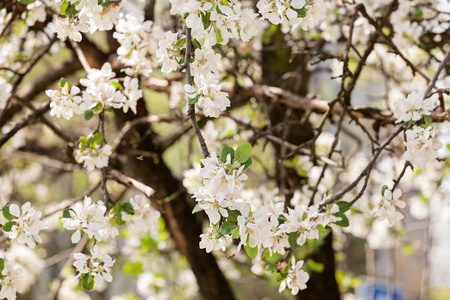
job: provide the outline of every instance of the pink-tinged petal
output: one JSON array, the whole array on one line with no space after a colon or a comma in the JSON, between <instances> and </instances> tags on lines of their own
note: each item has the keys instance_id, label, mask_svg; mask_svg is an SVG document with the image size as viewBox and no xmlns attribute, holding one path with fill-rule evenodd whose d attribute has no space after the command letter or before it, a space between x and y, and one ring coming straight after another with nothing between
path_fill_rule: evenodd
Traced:
<instances>
[{"instance_id":1,"label":"pink-tinged petal","mask_svg":"<svg viewBox=\"0 0 450 300\"><path fill-rule=\"evenodd\" d=\"M71 242L74 243L74 244L79 242L81 238L81 234L80 231L77 230L77 231L72 234L71 238Z\"/></svg>"}]
</instances>

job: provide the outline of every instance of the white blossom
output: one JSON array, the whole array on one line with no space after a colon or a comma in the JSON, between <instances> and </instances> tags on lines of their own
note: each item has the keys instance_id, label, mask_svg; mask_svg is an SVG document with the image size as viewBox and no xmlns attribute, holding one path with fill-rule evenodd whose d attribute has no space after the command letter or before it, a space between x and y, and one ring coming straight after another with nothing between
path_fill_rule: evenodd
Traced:
<instances>
[{"instance_id":1,"label":"white blossom","mask_svg":"<svg viewBox=\"0 0 450 300\"><path fill-rule=\"evenodd\" d=\"M47 227L44 222L40 220L41 212L36 210L32 207L30 202L27 202L20 207L15 204L11 204L9 208L11 214L15 217L10 221L14 224L9 233L9 239L17 239L18 243L27 244L31 248L35 247L36 243L42 243L42 240L39 234L40 231L46 229Z\"/></svg>"},{"instance_id":2,"label":"white blossom","mask_svg":"<svg viewBox=\"0 0 450 300\"><path fill-rule=\"evenodd\" d=\"M73 257L75 260L73 264L79 274L79 275L87 273L95 277L95 281L99 281L101 276L106 282L112 282L111 268L115 261L108 255L103 253L102 249L96 244L91 250L89 255L81 253L74 253Z\"/></svg>"},{"instance_id":3,"label":"white blossom","mask_svg":"<svg viewBox=\"0 0 450 300\"><path fill-rule=\"evenodd\" d=\"M287 288L291 290L292 295L297 295L300 290L306 289L306 283L309 279L309 274L301 269L304 263L305 262L301 260L296 263L294 256L292 259L292 265L291 269L289 269L287 277L280 282L279 292L281 292Z\"/></svg>"},{"instance_id":4,"label":"white blossom","mask_svg":"<svg viewBox=\"0 0 450 300\"><path fill-rule=\"evenodd\" d=\"M88 171L92 171L97 168L97 169L101 169L108 166L109 157L112 153L112 149L111 145L107 144L102 147L94 149L87 147L81 151L78 149L76 150L75 157L78 163L83 163L83 165Z\"/></svg>"},{"instance_id":5,"label":"white blossom","mask_svg":"<svg viewBox=\"0 0 450 300\"><path fill-rule=\"evenodd\" d=\"M384 192L383 197L375 202L375 206L372 212L374 216L378 218L378 220L382 221L386 219L388 222L389 226L393 226L396 221L400 221L404 218L403 214L396 209L401 209L405 207L406 203L399 198L403 195L402 194L401 190L397 188L392 191L393 186L391 185L389 190L389 186Z\"/></svg>"},{"instance_id":6,"label":"white blossom","mask_svg":"<svg viewBox=\"0 0 450 300\"><path fill-rule=\"evenodd\" d=\"M430 126L424 128L419 126L415 126L411 129L408 129L405 134L407 140L405 142L406 150L403 156L404 159L410 161L411 163L419 168L423 168L427 163L438 157L436 151L442 147L442 143L435 138L436 133L434 129Z\"/></svg>"},{"instance_id":7,"label":"white blossom","mask_svg":"<svg viewBox=\"0 0 450 300\"><path fill-rule=\"evenodd\" d=\"M70 218L63 218L61 221L65 229L70 230L75 230L71 238L72 243L78 243L80 240L82 232L86 233L89 238L95 237L95 240L102 241L102 237L100 231L105 229L109 226L108 219L105 215L106 211L106 206L93 203L90 197L85 196L83 203L77 203L69 210Z\"/></svg>"},{"instance_id":8,"label":"white blossom","mask_svg":"<svg viewBox=\"0 0 450 300\"><path fill-rule=\"evenodd\" d=\"M5 262L5 267L0 274L0 299L15 300L17 292L22 292L22 286L21 281L23 269L15 266L14 262Z\"/></svg>"},{"instance_id":9,"label":"white blossom","mask_svg":"<svg viewBox=\"0 0 450 300\"><path fill-rule=\"evenodd\" d=\"M227 93L221 91L222 85L224 84L220 84L213 73L209 73L206 77L202 75L196 76L194 79L195 87L188 84L185 85L185 89L188 97L192 99L198 97L198 102L199 107L203 109L205 116L218 118L221 111L225 111L230 105L230 101Z\"/></svg>"},{"instance_id":10,"label":"white blossom","mask_svg":"<svg viewBox=\"0 0 450 300\"><path fill-rule=\"evenodd\" d=\"M421 119L423 115L431 115L431 112L436 108L438 101L438 94L435 94L428 98L424 99L424 92L417 92L413 91L408 95L406 99L400 100L394 104L394 113L397 119L396 123L403 122L413 121L417 121Z\"/></svg>"}]
</instances>

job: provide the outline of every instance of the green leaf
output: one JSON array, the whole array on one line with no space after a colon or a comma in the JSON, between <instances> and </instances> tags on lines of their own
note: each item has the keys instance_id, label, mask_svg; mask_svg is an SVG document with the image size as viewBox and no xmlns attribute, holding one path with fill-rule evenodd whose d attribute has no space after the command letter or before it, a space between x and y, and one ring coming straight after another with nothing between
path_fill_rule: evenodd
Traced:
<instances>
[{"instance_id":1,"label":"green leaf","mask_svg":"<svg viewBox=\"0 0 450 300\"><path fill-rule=\"evenodd\" d=\"M182 38L178 40L175 44L175 46L180 46L185 44L186 42L186 38Z\"/></svg>"},{"instance_id":2,"label":"green leaf","mask_svg":"<svg viewBox=\"0 0 450 300\"><path fill-rule=\"evenodd\" d=\"M192 214L196 213L203 210L199 205L202 203L200 202L199 204L198 202L192 211Z\"/></svg>"},{"instance_id":3,"label":"green leaf","mask_svg":"<svg viewBox=\"0 0 450 300\"><path fill-rule=\"evenodd\" d=\"M96 132L94 135L94 139L96 144L99 145L101 145L103 143L104 139L103 133L99 132Z\"/></svg>"},{"instance_id":4,"label":"green leaf","mask_svg":"<svg viewBox=\"0 0 450 300\"><path fill-rule=\"evenodd\" d=\"M387 185L383 185L381 193L383 197L385 192L385 191L389 189Z\"/></svg>"},{"instance_id":5,"label":"green leaf","mask_svg":"<svg viewBox=\"0 0 450 300\"><path fill-rule=\"evenodd\" d=\"M240 236L239 230L239 226L236 226L231 232L232 238L235 239L239 238Z\"/></svg>"},{"instance_id":6,"label":"green leaf","mask_svg":"<svg viewBox=\"0 0 450 300\"><path fill-rule=\"evenodd\" d=\"M196 49L200 49L202 48L200 42L199 44L198 40L194 39L193 38L192 43L194 50Z\"/></svg>"},{"instance_id":7,"label":"green leaf","mask_svg":"<svg viewBox=\"0 0 450 300\"><path fill-rule=\"evenodd\" d=\"M297 245L297 240L299 236L300 235L296 232L290 232L288 238L289 244L292 249L295 249L299 247L298 243Z\"/></svg>"},{"instance_id":8,"label":"green leaf","mask_svg":"<svg viewBox=\"0 0 450 300\"><path fill-rule=\"evenodd\" d=\"M217 28L216 27L215 34L217 43L219 43L223 42L223 39L221 35L221 31Z\"/></svg>"},{"instance_id":9,"label":"green leaf","mask_svg":"<svg viewBox=\"0 0 450 300\"><path fill-rule=\"evenodd\" d=\"M89 120L93 118L95 114L94 113L92 109L88 109L90 110L86 110L84 113L84 116L85 120Z\"/></svg>"},{"instance_id":10,"label":"green leaf","mask_svg":"<svg viewBox=\"0 0 450 300\"><path fill-rule=\"evenodd\" d=\"M199 98L199 96L195 96L197 97L191 98L189 96L188 101L189 104L194 104L198 102Z\"/></svg>"},{"instance_id":11,"label":"green leaf","mask_svg":"<svg viewBox=\"0 0 450 300\"><path fill-rule=\"evenodd\" d=\"M267 264L265 268L265 270L272 272L274 272L278 270L277 263L269 263L271 264Z\"/></svg>"},{"instance_id":12,"label":"green leaf","mask_svg":"<svg viewBox=\"0 0 450 300\"><path fill-rule=\"evenodd\" d=\"M59 84L60 88L61 87L67 86L65 85L68 84L70 85L67 79L63 78L61 78Z\"/></svg>"},{"instance_id":13,"label":"green leaf","mask_svg":"<svg viewBox=\"0 0 450 300\"><path fill-rule=\"evenodd\" d=\"M227 220L228 221L230 221L236 223L237 221L237 217L241 215L240 211L236 210L232 210L227 208L228 215Z\"/></svg>"},{"instance_id":14,"label":"green leaf","mask_svg":"<svg viewBox=\"0 0 450 300\"><path fill-rule=\"evenodd\" d=\"M140 262L128 262L123 265L123 272L128 275L137 275L141 273L142 271L142 263Z\"/></svg>"},{"instance_id":15,"label":"green leaf","mask_svg":"<svg viewBox=\"0 0 450 300\"><path fill-rule=\"evenodd\" d=\"M63 15L65 15L66 9L69 7L70 3L71 2L64 2L61 6L60 10L60 14Z\"/></svg>"},{"instance_id":16,"label":"green leaf","mask_svg":"<svg viewBox=\"0 0 450 300\"><path fill-rule=\"evenodd\" d=\"M63 215L62 218L71 218L70 209L66 209L63 211Z\"/></svg>"},{"instance_id":17,"label":"green leaf","mask_svg":"<svg viewBox=\"0 0 450 300\"><path fill-rule=\"evenodd\" d=\"M89 148L95 149L95 138L93 134L89 134L91 135L88 135L86 139L86 143Z\"/></svg>"},{"instance_id":18,"label":"green leaf","mask_svg":"<svg viewBox=\"0 0 450 300\"><path fill-rule=\"evenodd\" d=\"M234 158L240 163L243 164L248 160L252 151L252 147L250 143L249 142L245 142L237 147Z\"/></svg>"},{"instance_id":19,"label":"green leaf","mask_svg":"<svg viewBox=\"0 0 450 300\"><path fill-rule=\"evenodd\" d=\"M280 225L286 222L287 219L286 218L284 215L280 215L278 218L278 221L279 225Z\"/></svg>"},{"instance_id":20,"label":"green leaf","mask_svg":"<svg viewBox=\"0 0 450 300\"><path fill-rule=\"evenodd\" d=\"M350 223L349 224L349 220L346 215L340 212L336 214L335 215L342 218L342 220L341 221L337 221L335 224L342 227L348 227Z\"/></svg>"},{"instance_id":21,"label":"green leaf","mask_svg":"<svg viewBox=\"0 0 450 300\"><path fill-rule=\"evenodd\" d=\"M251 166L252 162L252 160L253 159L249 158L248 159L244 164L245 168L244 166L244 170Z\"/></svg>"},{"instance_id":22,"label":"green leaf","mask_svg":"<svg viewBox=\"0 0 450 300\"><path fill-rule=\"evenodd\" d=\"M211 24L212 23L210 18L211 14L209 13L203 14L202 12L201 16L202 14L202 21L205 31Z\"/></svg>"},{"instance_id":23,"label":"green leaf","mask_svg":"<svg viewBox=\"0 0 450 300\"><path fill-rule=\"evenodd\" d=\"M73 17L77 12L76 7L75 9L75 5L71 4L71 6L70 4L66 10L65 9L65 14L69 17Z\"/></svg>"},{"instance_id":24,"label":"green leaf","mask_svg":"<svg viewBox=\"0 0 450 300\"><path fill-rule=\"evenodd\" d=\"M222 162L226 162L228 154L230 154L231 158L231 162L233 162L234 158L234 149L228 146L224 146L221 151L220 155L220 159Z\"/></svg>"},{"instance_id":25,"label":"green leaf","mask_svg":"<svg viewBox=\"0 0 450 300\"><path fill-rule=\"evenodd\" d=\"M6 220L10 221L14 218L16 218L10 213L9 206L4 206L2 209L2 213Z\"/></svg>"},{"instance_id":26,"label":"green leaf","mask_svg":"<svg viewBox=\"0 0 450 300\"><path fill-rule=\"evenodd\" d=\"M122 211L124 211L128 214L134 214L134 210L132 206L129 202L126 202L122 204Z\"/></svg>"},{"instance_id":27,"label":"green leaf","mask_svg":"<svg viewBox=\"0 0 450 300\"><path fill-rule=\"evenodd\" d=\"M281 281L287 277L287 273L279 273L276 279L276 282L280 282Z\"/></svg>"},{"instance_id":28,"label":"green leaf","mask_svg":"<svg viewBox=\"0 0 450 300\"><path fill-rule=\"evenodd\" d=\"M306 15L306 9L303 7L299 9L294 9L296 8L290 7L295 11L296 11L299 18L304 18Z\"/></svg>"},{"instance_id":29,"label":"green leaf","mask_svg":"<svg viewBox=\"0 0 450 300\"><path fill-rule=\"evenodd\" d=\"M80 276L82 280L82 285L85 290L92 290L95 284L94 276L88 273L85 273Z\"/></svg>"},{"instance_id":30,"label":"green leaf","mask_svg":"<svg viewBox=\"0 0 450 300\"><path fill-rule=\"evenodd\" d=\"M308 172L305 170L299 167L299 168L296 169L297 176L298 174L299 176L304 178L308 178Z\"/></svg>"},{"instance_id":31,"label":"green leaf","mask_svg":"<svg viewBox=\"0 0 450 300\"><path fill-rule=\"evenodd\" d=\"M4 266L4 259L2 258L0 258L0 277L1 275L2 270L3 272Z\"/></svg>"},{"instance_id":32,"label":"green leaf","mask_svg":"<svg viewBox=\"0 0 450 300\"><path fill-rule=\"evenodd\" d=\"M418 6L416 6L413 11L412 15L413 19L417 21L421 21L423 17L422 9Z\"/></svg>"},{"instance_id":33,"label":"green leaf","mask_svg":"<svg viewBox=\"0 0 450 300\"><path fill-rule=\"evenodd\" d=\"M339 206L339 212L342 213L343 213L349 210L351 206L349 202L344 201L340 201L335 203Z\"/></svg>"},{"instance_id":34,"label":"green leaf","mask_svg":"<svg viewBox=\"0 0 450 300\"><path fill-rule=\"evenodd\" d=\"M113 85L116 89L120 90L123 90L123 86L118 82L113 81L109 83L111 83L111 85Z\"/></svg>"},{"instance_id":35,"label":"green leaf","mask_svg":"<svg viewBox=\"0 0 450 300\"><path fill-rule=\"evenodd\" d=\"M431 116L426 115L425 117L424 115L424 121L427 126L431 125L433 122L433 120Z\"/></svg>"},{"instance_id":36,"label":"green leaf","mask_svg":"<svg viewBox=\"0 0 450 300\"><path fill-rule=\"evenodd\" d=\"M218 238L219 237L226 235L231 234L232 230L237 227L236 223L229 221L227 221L223 223L217 231Z\"/></svg>"},{"instance_id":37,"label":"green leaf","mask_svg":"<svg viewBox=\"0 0 450 300\"><path fill-rule=\"evenodd\" d=\"M247 254L250 258L255 259L257 257L258 253L258 247L251 248L251 247L244 245L244 248Z\"/></svg>"},{"instance_id":38,"label":"green leaf","mask_svg":"<svg viewBox=\"0 0 450 300\"><path fill-rule=\"evenodd\" d=\"M8 222L4 224L2 228L3 228L4 231L9 232L11 231L14 224L12 222Z\"/></svg>"}]
</instances>

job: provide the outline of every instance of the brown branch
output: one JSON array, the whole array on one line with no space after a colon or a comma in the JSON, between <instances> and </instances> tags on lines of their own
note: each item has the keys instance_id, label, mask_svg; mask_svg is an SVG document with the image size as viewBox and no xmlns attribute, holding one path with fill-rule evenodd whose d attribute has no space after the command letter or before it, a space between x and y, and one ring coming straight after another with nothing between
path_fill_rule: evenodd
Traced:
<instances>
[{"instance_id":1,"label":"brown branch","mask_svg":"<svg viewBox=\"0 0 450 300\"><path fill-rule=\"evenodd\" d=\"M29 125L34 123L40 116L44 114L48 111L50 110L50 103L47 103L47 104L40 108L34 111L28 115L18 123L8 132L0 136L0 148L11 138L21 129Z\"/></svg>"},{"instance_id":2,"label":"brown branch","mask_svg":"<svg viewBox=\"0 0 450 300\"><path fill-rule=\"evenodd\" d=\"M195 104L189 104L187 113L190 119L196 135L199 142L202 153L204 158L206 158L210 155L207 147L206 142L202 134L196 119L195 110ZM193 80L191 75L190 64L190 59L192 52L191 29L186 26L186 44L185 65L187 81L189 85L193 86Z\"/></svg>"}]
</instances>

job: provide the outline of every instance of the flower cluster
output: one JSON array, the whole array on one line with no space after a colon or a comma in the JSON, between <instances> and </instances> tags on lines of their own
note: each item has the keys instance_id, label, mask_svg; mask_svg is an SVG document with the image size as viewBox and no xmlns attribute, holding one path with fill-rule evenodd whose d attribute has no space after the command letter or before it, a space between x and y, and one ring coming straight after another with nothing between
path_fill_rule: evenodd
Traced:
<instances>
[{"instance_id":1,"label":"flower cluster","mask_svg":"<svg viewBox=\"0 0 450 300\"><path fill-rule=\"evenodd\" d=\"M83 282L83 287L87 289L92 289L94 284L93 280L99 281L101 276L106 282L111 282L113 278L111 274L111 268L115 261L108 255L103 253L101 248L97 244L91 250L89 255L81 253L74 253L73 256L75 260L73 264L79 274L82 278Z\"/></svg>"},{"instance_id":2,"label":"flower cluster","mask_svg":"<svg viewBox=\"0 0 450 300\"><path fill-rule=\"evenodd\" d=\"M285 30L291 27L295 28L300 26L305 30L312 28L317 25L318 22L326 17L326 11L323 0L308 1L302 0L261 0L256 4L263 19L268 19L271 23L276 25L281 24Z\"/></svg>"},{"instance_id":3,"label":"flower cluster","mask_svg":"<svg viewBox=\"0 0 450 300\"><path fill-rule=\"evenodd\" d=\"M14 203L9 206L6 206L2 208L3 216L9 221L2 226L4 230L9 232L9 239L16 239L20 243L28 245L30 248L34 248L37 243L42 243L42 240L38 233L48 227L44 223L41 219L41 212L36 210L32 207L30 202L27 202L20 207Z\"/></svg>"},{"instance_id":4,"label":"flower cluster","mask_svg":"<svg viewBox=\"0 0 450 300\"><path fill-rule=\"evenodd\" d=\"M286 287L291 290L292 295L297 295L300 290L306 289L306 283L309 279L309 274L301 269L304 263L305 262L301 260L296 263L295 257L292 258L292 267L288 271L287 276L281 282L279 288L279 292L282 292Z\"/></svg>"},{"instance_id":5,"label":"flower cluster","mask_svg":"<svg viewBox=\"0 0 450 300\"><path fill-rule=\"evenodd\" d=\"M225 111L230 105L230 101L227 93L221 91L222 85L215 77L214 73L210 73L205 76L203 75L196 76L194 79L195 87L188 84L185 85L185 90L190 100L188 101L191 103L198 103L200 108L202 108L205 116L218 118L221 111Z\"/></svg>"},{"instance_id":6,"label":"flower cluster","mask_svg":"<svg viewBox=\"0 0 450 300\"><path fill-rule=\"evenodd\" d=\"M133 210L132 215L125 211L121 212L123 220L133 227L135 231L142 234L147 233L156 228L158 220L161 215L159 211L154 210L151 206L149 201L144 196L137 195L129 200Z\"/></svg>"},{"instance_id":7,"label":"flower cluster","mask_svg":"<svg viewBox=\"0 0 450 300\"><path fill-rule=\"evenodd\" d=\"M127 67L125 71L127 75L138 75L149 76L152 71L153 67L156 63L156 59L155 54L158 49L158 42L163 33L161 28L155 25L150 21L144 21L143 16L136 17L128 13L124 18L120 18L115 28L117 30L113 33L113 37L120 43L120 47L117 50L119 60Z\"/></svg>"},{"instance_id":8,"label":"flower cluster","mask_svg":"<svg viewBox=\"0 0 450 300\"><path fill-rule=\"evenodd\" d=\"M232 162L230 153L227 157L225 162L219 160L215 153L211 153L210 157L202 160L203 167L200 171L200 175L202 176L204 186L200 188L198 192L194 193L194 196L199 203L199 207L204 209L210 220L211 224L215 224L219 222L221 216L228 217L227 207L233 207L232 201L233 202L240 197L238 191L241 187L240 183L247 179L247 175L243 174L242 172L245 166L236 161Z\"/></svg>"},{"instance_id":9,"label":"flower cluster","mask_svg":"<svg viewBox=\"0 0 450 300\"><path fill-rule=\"evenodd\" d=\"M106 0L95 1L87 0L77 1L67 0L65 1L55 1L61 3L60 5L55 7L65 17L61 17L56 14L50 27L58 36L58 38L63 40L68 37L75 42L80 42L82 38L81 32L90 32L111 30L118 20L119 16L119 12L123 2L112 3Z\"/></svg>"},{"instance_id":10,"label":"flower cluster","mask_svg":"<svg viewBox=\"0 0 450 300\"><path fill-rule=\"evenodd\" d=\"M62 86L60 85L57 90L46 90L46 95L51 99L50 106L51 108L50 115L58 118L62 117L68 120L73 117L74 113L79 114L83 114L88 107L86 103L82 103L82 99L80 95L80 89L76 86L71 86L70 88L68 82Z\"/></svg>"},{"instance_id":11,"label":"flower cluster","mask_svg":"<svg viewBox=\"0 0 450 300\"><path fill-rule=\"evenodd\" d=\"M435 129L431 126L423 127L418 126L414 126L412 129L408 129L405 134L407 139L405 142L406 150L403 156L403 158L411 162L411 163L419 168L423 168L429 162L436 158L437 158L437 150L443 147L441 142L435 137L436 133Z\"/></svg>"},{"instance_id":12,"label":"flower cluster","mask_svg":"<svg viewBox=\"0 0 450 300\"><path fill-rule=\"evenodd\" d=\"M186 24L192 31L193 38L198 40L204 47L209 48L217 43L226 44L230 38L240 39L245 42L249 40L258 33L256 19L257 15L250 9L242 8L242 3L235 1L209 1L187 0L170 0L172 5L171 14L176 14L183 15L187 13Z\"/></svg>"},{"instance_id":13,"label":"flower cluster","mask_svg":"<svg viewBox=\"0 0 450 300\"><path fill-rule=\"evenodd\" d=\"M207 252L226 249L233 239L239 239L238 252L243 247L249 256L254 259L260 259L264 250L268 250L271 255L275 253L284 255L288 248L294 249L305 244L307 239L319 239L326 226L345 225L348 220L344 214L350 207L349 203L345 202L326 204L330 200L331 195L325 196L321 203L306 208L300 204L284 213L284 202L275 203L271 202L253 209L251 205L242 199L239 193L247 177L243 172L251 163L249 156L251 152L251 147L249 143L243 143L234 150L229 147L224 147L219 157L214 153L201 161L203 166L199 171L204 184L194 193L194 197L198 203L194 211L203 210L208 215L210 224L206 230L201 236L200 248L205 248ZM307 273L301 270L302 263L294 263L291 271L286 272L280 291L287 287L291 289L293 294L306 287L305 283L309 277Z\"/></svg>"},{"instance_id":14,"label":"flower cluster","mask_svg":"<svg viewBox=\"0 0 450 300\"><path fill-rule=\"evenodd\" d=\"M405 207L406 203L399 198L403 195L402 194L401 190L397 188L393 190L392 184L389 188L388 186L383 187L382 198L375 202L375 206L372 211L373 215L378 218L379 221L387 220L390 227L394 225L396 221L400 221L404 218L403 214L397 210Z\"/></svg>"},{"instance_id":15,"label":"flower cluster","mask_svg":"<svg viewBox=\"0 0 450 300\"><path fill-rule=\"evenodd\" d=\"M142 97L142 90L139 89L139 83L137 78L125 77L123 82L123 86L114 78L116 75L109 63L105 63L100 70L96 69L90 69L86 78L81 78L80 83L85 88L80 97L80 89L76 86L71 86L65 79L61 79L58 90L47 90L46 93L51 100L51 115L68 119L72 117L74 113L79 114L85 113L85 118L90 119L94 115L111 108L120 109L127 113L130 108L136 114L137 101Z\"/></svg>"},{"instance_id":16,"label":"flower cluster","mask_svg":"<svg viewBox=\"0 0 450 300\"><path fill-rule=\"evenodd\" d=\"M111 145L105 145L100 148L96 148L86 147L81 149L77 149L75 155L77 162L83 165L88 171L92 171L96 168L101 169L108 166L109 157L112 153L112 149Z\"/></svg>"},{"instance_id":17,"label":"flower cluster","mask_svg":"<svg viewBox=\"0 0 450 300\"><path fill-rule=\"evenodd\" d=\"M9 261L5 263L1 257L0 259L0 299L15 300L16 298L16 292L22 292L21 275L23 271L21 268L17 268L14 263Z\"/></svg>"},{"instance_id":18,"label":"flower cluster","mask_svg":"<svg viewBox=\"0 0 450 300\"><path fill-rule=\"evenodd\" d=\"M78 243L80 240L82 232L86 233L89 238L95 237L96 240L101 241L102 239L101 230L107 230L109 226L109 219L105 216L106 210L106 206L93 203L91 198L86 196L83 203L76 203L73 208L65 211L63 218L61 221L65 229L70 230L75 230L71 237L72 243Z\"/></svg>"},{"instance_id":19,"label":"flower cluster","mask_svg":"<svg viewBox=\"0 0 450 300\"><path fill-rule=\"evenodd\" d=\"M438 103L438 94L434 94L434 95L428 98L424 99L424 92L418 92L412 91L407 97L407 98L399 101L394 104L394 114L397 119L396 123L413 121L417 121L421 119L424 115L431 115L431 113L436 107Z\"/></svg>"},{"instance_id":20,"label":"flower cluster","mask_svg":"<svg viewBox=\"0 0 450 300\"><path fill-rule=\"evenodd\" d=\"M438 157L436 151L442 147L442 143L435 138L436 132L432 125L432 119L430 116L432 112L436 107L438 103L438 95L435 94L426 99L423 92L413 92L408 95L406 99L401 100L394 104L394 113L397 119L397 122L408 122L413 125L410 129L406 130L406 140L405 142L406 150L403 157L419 168L423 168L428 162ZM423 119L423 124L419 126L415 123Z\"/></svg>"}]
</instances>

